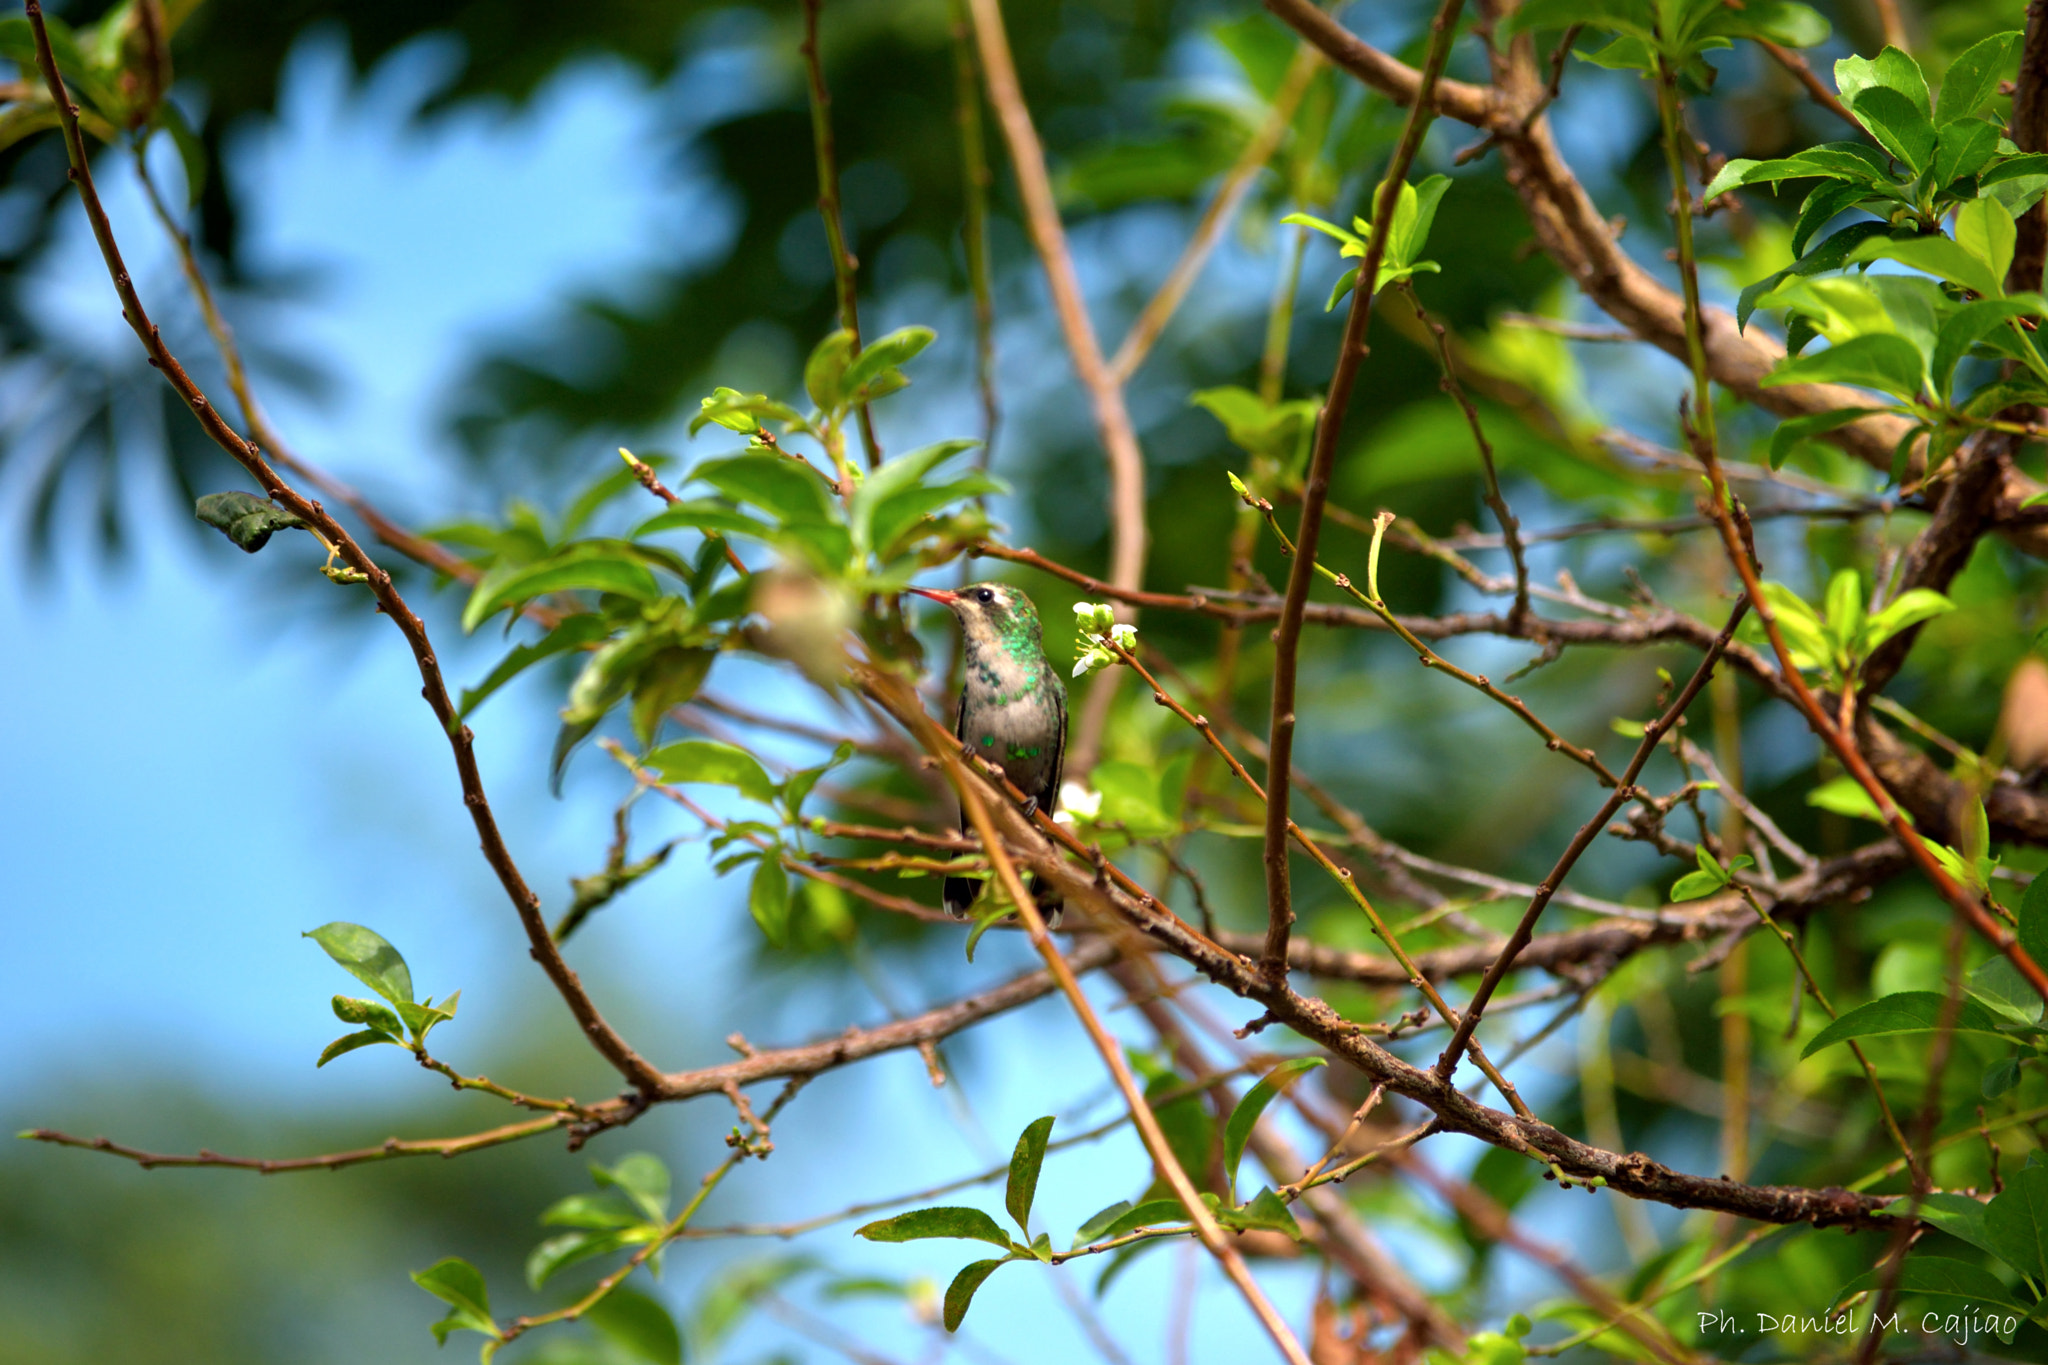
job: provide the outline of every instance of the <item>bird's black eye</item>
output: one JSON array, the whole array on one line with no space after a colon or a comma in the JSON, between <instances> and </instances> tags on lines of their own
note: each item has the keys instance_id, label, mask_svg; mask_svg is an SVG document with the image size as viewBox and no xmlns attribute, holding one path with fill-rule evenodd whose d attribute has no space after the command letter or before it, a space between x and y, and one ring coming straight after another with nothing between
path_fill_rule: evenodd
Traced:
<instances>
[{"instance_id":1,"label":"bird's black eye","mask_svg":"<svg viewBox=\"0 0 2048 1365\"><path fill-rule=\"evenodd\" d=\"M992 590L984 588L977 591L975 594L976 599L984 604L991 603L995 600L995 595Z\"/></svg>"}]
</instances>

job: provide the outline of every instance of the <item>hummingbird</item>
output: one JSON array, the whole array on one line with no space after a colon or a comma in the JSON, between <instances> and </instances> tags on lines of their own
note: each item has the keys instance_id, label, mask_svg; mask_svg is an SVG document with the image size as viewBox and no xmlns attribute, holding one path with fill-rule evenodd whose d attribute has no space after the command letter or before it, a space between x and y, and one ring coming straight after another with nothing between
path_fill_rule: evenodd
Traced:
<instances>
[{"instance_id":1,"label":"hummingbird","mask_svg":"<svg viewBox=\"0 0 2048 1365\"><path fill-rule=\"evenodd\" d=\"M1031 598L1013 586L991 582L967 585L956 591L914 588L909 591L947 606L958 619L963 633L965 681L958 708L956 734L969 751L996 764L1026 797L1026 817L1041 808L1051 812L1059 793L1067 726L1066 691L1062 680L1044 652L1040 619ZM948 913L964 918L982 886L979 878L947 877L943 894ZM1047 898L1036 876L1031 887L1048 922L1057 923L1061 902ZM962 829L969 826L963 811Z\"/></svg>"}]
</instances>

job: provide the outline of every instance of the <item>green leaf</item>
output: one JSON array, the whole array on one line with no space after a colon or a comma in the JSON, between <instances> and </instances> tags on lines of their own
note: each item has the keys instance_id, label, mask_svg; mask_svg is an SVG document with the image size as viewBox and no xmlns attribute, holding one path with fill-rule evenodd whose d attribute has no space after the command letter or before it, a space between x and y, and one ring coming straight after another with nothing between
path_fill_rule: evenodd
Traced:
<instances>
[{"instance_id":1,"label":"green leaf","mask_svg":"<svg viewBox=\"0 0 2048 1365\"><path fill-rule=\"evenodd\" d=\"M1650 40L1656 36L1656 14L1649 0L1527 0L1499 28L1500 42L1521 33L1584 26Z\"/></svg>"},{"instance_id":2,"label":"green leaf","mask_svg":"<svg viewBox=\"0 0 2048 1365\"><path fill-rule=\"evenodd\" d=\"M2021 1068L2019 1059L2013 1055L1999 1060L1986 1069L1980 1079L1980 1095L1987 1100L1995 1099L2013 1089L2021 1079Z\"/></svg>"},{"instance_id":3,"label":"green leaf","mask_svg":"<svg viewBox=\"0 0 2048 1365\"><path fill-rule=\"evenodd\" d=\"M1975 345L1996 330L2009 325L2011 319L2021 316L2048 317L2048 311L2039 295L2023 294L2007 298L1976 300L1958 309L1943 322L1937 336L1931 364L1931 374L1936 394L1945 400L1949 397L1955 368Z\"/></svg>"},{"instance_id":4,"label":"green leaf","mask_svg":"<svg viewBox=\"0 0 2048 1365\"><path fill-rule=\"evenodd\" d=\"M749 911L771 946L779 949L787 946L789 911L788 877L775 850L760 855L749 889Z\"/></svg>"},{"instance_id":5,"label":"green leaf","mask_svg":"<svg viewBox=\"0 0 2048 1365\"><path fill-rule=\"evenodd\" d=\"M1860 652L1857 647L1865 617L1860 574L1856 570L1845 568L1832 575L1825 596L1826 629L1838 653L1845 656L1854 656Z\"/></svg>"},{"instance_id":6,"label":"green leaf","mask_svg":"<svg viewBox=\"0 0 2048 1365\"><path fill-rule=\"evenodd\" d=\"M1790 47L1813 47L1825 42L1831 33L1830 25L1815 9L1789 0L1749 0L1743 7L1714 5L1707 9L1697 36L1701 37L1752 38Z\"/></svg>"},{"instance_id":7,"label":"green leaf","mask_svg":"<svg viewBox=\"0 0 2048 1365\"><path fill-rule=\"evenodd\" d=\"M1957 240L1938 235L1902 238L1872 238L1849 253L1846 263L1852 265L1880 259L1893 260L1969 289L1987 298L2002 297L2003 269L1996 270L1984 259ZM1992 207L2002 214L2003 208L1993 202Z\"/></svg>"},{"instance_id":8,"label":"green leaf","mask_svg":"<svg viewBox=\"0 0 2048 1365\"><path fill-rule=\"evenodd\" d=\"M629 542L593 541L578 543L535 563L495 568L478 581L464 609L461 628L469 634L499 609L555 591L590 590L614 593L644 602L660 596L660 589L646 562L646 550Z\"/></svg>"},{"instance_id":9,"label":"green leaf","mask_svg":"<svg viewBox=\"0 0 2048 1365\"><path fill-rule=\"evenodd\" d=\"M1930 589L1918 588L1909 590L1871 616L1866 629L1866 647L1873 650L1889 639L1912 627L1932 618L1956 610L1955 604L1943 595Z\"/></svg>"},{"instance_id":10,"label":"green leaf","mask_svg":"<svg viewBox=\"0 0 2048 1365\"><path fill-rule=\"evenodd\" d=\"M354 923L335 921L301 935L314 940L339 965L392 1004L412 1003L413 987L408 967L399 951L374 931Z\"/></svg>"},{"instance_id":11,"label":"green leaf","mask_svg":"<svg viewBox=\"0 0 2048 1365\"><path fill-rule=\"evenodd\" d=\"M439 1344L444 1344L450 1331L461 1329L478 1331L496 1341L501 1334L490 1314L487 1287L481 1274L465 1259L449 1257L424 1270L413 1272L411 1277L418 1286L451 1305L450 1314L431 1328Z\"/></svg>"},{"instance_id":12,"label":"green leaf","mask_svg":"<svg viewBox=\"0 0 2048 1365\"><path fill-rule=\"evenodd\" d=\"M1739 328L1744 328L1762 300L1773 293L1787 280L1802 278L1840 268L1850 250L1870 238L1888 235L1892 230L1888 223L1865 221L1851 224L1832 234L1792 265L1744 288L1738 297L1736 314Z\"/></svg>"},{"instance_id":13,"label":"green leaf","mask_svg":"<svg viewBox=\"0 0 2048 1365\"><path fill-rule=\"evenodd\" d=\"M710 783L734 787L750 799L766 803L774 799L775 785L757 760L737 746L714 741L680 741L656 748L645 757L645 765L657 771L667 783Z\"/></svg>"},{"instance_id":14,"label":"green leaf","mask_svg":"<svg viewBox=\"0 0 2048 1365\"><path fill-rule=\"evenodd\" d=\"M245 552L252 554L262 549L276 530L308 527L307 523L297 515L262 497L244 491L235 490L202 496L195 504L195 514L198 520L220 531Z\"/></svg>"},{"instance_id":15,"label":"green leaf","mask_svg":"<svg viewBox=\"0 0 2048 1365\"><path fill-rule=\"evenodd\" d=\"M1803 442L1869 416L1875 415L1879 410L1868 407L1834 409L1785 420L1773 432L1769 449L1769 465L1774 470L1781 468L1793 449Z\"/></svg>"},{"instance_id":16,"label":"green leaf","mask_svg":"<svg viewBox=\"0 0 2048 1365\"><path fill-rule=\"evenodd\" d=\"M1978 1314L1989 1308L2000 1315L2016 1315L2023 1323L2032 1311L2016 1303L2004 1285L1987 1270L1966 1262L1931 1256L1908 1256L1897 1268L1894 1280L1887 1268L1878 1268L1855 1277L1840 1290L1831 1302L1837 1304L1851 1295L1873 1289L1890 1280L1900 1295L1920 1294L1943 1299L1961 1300Z\"/></svg>"},{"instance_id":17,"label":"green leaf","mask_svg":"<svg viewBox=\"0 0 2048 1365\"><path fill-rule=\"evenodd\" d=\"M952 1238L984 1241L1008 1251L1013 1249L1014 1243L991 1216L979 1209L955 1206L942 1206L916 1210L868 1224L856 1230L855 1234L870 1241L893 1243L939 1238Z\"/></svg>"},{"instance_id":18,"label":"green leaf","mask_svg":"<svg viewBox=\"0 0 2048 1365\"><path fill-rule=\"evenodd\" d=\"M904 364L928 346L935 337L933 330L923 326L908 326L864 344L859 354L845 370L839 381L848 397L859 399L861 391L886 371Z\"/></svg>"},{"instance_id":19,"label":"green leaf","mask_svg":"<svg viewBox=\"0 0 2048 1365\"><path fill-rule=\"evenodd\" d=\"M730 500L756 506L784 524L833 520L834 501L823 477L807 465L786 456L764 453L750 453L701 462L690 472L689 480L707 483Z\"/></svg>"},{"instance_id":20,"label":"green leaf","mask_svg":"<svg viewBox=\"0 0 2048 1365\"><path fill-rule=\"evenodd\" d=\"M1447 175L1431 175L1414 186L1404 185L1398 198L1393 220L1388 253L1398 267L1415 263L1426 244L1438 206L1452 182Z\"/></svg>"},{"instance_id":21,"label":"green leaf","mask_svg":"<svg viewBox=\"0 0 2048 1365\"><path fill-rule=\"evenodd\" d=\"M1830 651L1830 645L1818 616L1808 604L1785 585L1772 581L1761 584L1764 601L1793 651L1795 664L1802 667L1815 667L1827 661Z\"/></svg>"},{"instance_id":22,"label":"green leaf","mask_svg":"<svg viewBox=\"0 0 2048 1365\"><path fill-rule=\"evenodd\" d=\"M2019 945L2038 964L2048 965L2048 876L2038 874L2028 887L2019 908L2016 935Z\"/></svg>"},{"instance_id":23,"label":"green leaf","mask_svg":"<svg viewBox=\"0 0 2048 1365\"><path fill-rule=\"evenodd\" d=\"M824 764L797 770L784 780L782 797L784 804L793 819L800 819L803 805L811 792L824 775L849 761L857 750L851 740L840 742Z\"/></svg>"},{"instance_id":24,"label":"green leaf","mask_svg":"<svg viewBox=\"0 0 2048 1365\"><path fill-rule=\"evenodd\" d=\"M1229 1211L1231 1225L1243 1229L1265 1229L1279 1232L1296 1241L1303 1241L1303 1234L1286 1203L1270 1188L1262 1188L1258 1194L1239 1209Z\"/></svg>"},{"instance_id":25,"label":"green leaf","mask_svg":"<svg viewBox=\"0 0 2048 1365\"><path fill-rule=\"evenodd\" d=\"M631 722L636 737L643 746L651 743L663 718L674 708L691 700L699 691L718 655L715 648L666 647L657 651L635 673L632 688Z\"/></svg>"},{"instance_id":26,"label":"green leaf","mask_svg":"<svg viewBox=\"0 0 2048 1365\"><path fill-rule=\"evenodd\" d=\"M609 1168L594 1162L589 1169L597 1185L619 1189L651 1222L665 1219L670 1200L671 1178L667 1166L657 1157L648 1153L633 1153L622 1158Z\"/></svg>"},{"instance_id":27,"label":"green leaf","mask_svg":"<svg viewBox=\"0 0 2048 1365\"><path fill-rule=\"evenodd\" d=\"M618 1286L584 1313L585 1320L633 1359L655 1365L680 1365L683 1355L680 1333L669 1311L654 1298L624 1286Z\"/></svg>"},{"instance_id":28,"label":"green leaf","mask_svg":"<svg viewBox=\"0 0 2048 1365\"><path fill-rule=\"evenodd\" d=\"M1101 1236L1104 1231L1133 1207L1128 1200L1119 1200L1099 1211L1080 1225L1076 1232L1072 1245L1076 1248L1089 1244Z\"/></svg>"},{"instance_id":29,"label":"green leaf","mask_svg":"<svg viewBox=\"0 0 2048 1365\"><path fill-rule=\"evenodd\" d=\"M1910 341L1896 334L1879 333L1849 338L1813 355L1783 360L1760 382L1767 388L1796 383L1845 383L1878 390L1909 401L1917 395L1922 385L1923 357Z\"/></svg>"},{"instance_id":30,"label":"green leaf","mask_svg":"<svg viewBox=\"0 0 2048 1365\"><path fill-rule=\"evenodd\" d=\"M2019 30L1992 35L1967 49L1950 64L1944 76L1934 115L1936 124L1944 126L1974 116L1996 93L2000 80L2013 69L2016 52L2023 35Z\"/></svg>"},{"instance_id":31,"label":"green leaf","mask_svg":"<svg viewBox=\"0 0 2048 1365\"><path fill-rule=\"evenodd\" d=\"M1813 1038L1801 1051L1802 1060L1829 1046L1855 1038L1897 1033L1936 1032L1946 1005L1946 996L1933 991L1911 991L1892 994L1845 1012ZM1997 1014L1967 996L1960 1001L1954 1027L1957 1031L1997 1034L2000 1026Z\"/></svg>"},{"instance_id":32,"label":"green leaf","mask_svg":"<svg viewBox=\"0 0 2048 1365\"><path fill-rule=\"evenodd\" d=\"M957 1331L965 1316L978 1289L996 1269L1016 1257L1006 1257L975 1262L963 1267L949 1285L944 1297L943 1313L945 1327L950 1332Z\"/></svg>"},{"instance_id":33,"label":"green leaf","mask_svg":"<svg viewBox=\"0 0 2048 1365\"><path fill-rule=\"evenodd\" d=\"M388 1008L375 1002L336 994L332 1000L332 1011L342 1022L364 1026L382 1031L396 1038L403 1037L404 1027L396 1014Z\"/></svg>"},{"instance_id":34,"label":"green leaf","mask_svg":"<svg viewBox=\"0 0 2048 1365\"><path fill-rule=\"evenodd\" d=\"M1097 1240L1112 1240L1142 1228L1150 1228L1186 1222L1188 1218L1186 1207L1177 1198L1148 1200L1130 1208L1096 1233Z\"/></svg>"},{"instance_id":35,"label":"green leaf","mask_svg":"<svg viewBox=\"0 0 2048 1365\"><path fill-rule=\"evenodd\" d=\"M2043 1013L2043 999L2005 956L1994 955L1978 966L1970 975L1968 989L1972 996L2018 1025L2029 1026L2039 1023Z\"/></svg>"},{"instance_id":36,"label":"green leaf","mask_svg":"<svg viewBox=\"0 0 2048 1365\"><path fill-rule=\"evenodd\" d=\"M1999 1251L1991 1242L1986 1226L1986 1204L1962 1194L1935 1192L1923 1196L1917 1213L1920 1219L1971 1245L1996 1255ZM1902 1201L1894 1207L1902 1211L1907 1205Z\"/></svg>"},{"instance_id":37,"label":"green leaf","mask_svg":"<svg viewBox=\"0 0 2048 1365\"><path fill-rule=\"evenodd\" d=\"M931 445L887 461L868 475L855 492L849 507L848 522L855 546L862 549L880 548L884 538L872 535L877 516L906 495L914 496L932 470L948 459L979 444L971 440L948 440ZM907 519L899 515L888 517L891 529L899 529L928 509L921 508Z\"/></svg>"},{"instance_id":38,"label":"green leaf","mask_svg":"<svg viewBox=\"0 0 2048 1365\"><path fill-rule=\"evenodd\" d=\"M1050 1132L1055 1122L1054 1116L1044 1116L1034 1121L1023 1130L1015 1147L1009 1169L1006 1191L1006 1208L1026 1236L1030 1236L1028 1223Z\"/></svg>"},{"instance_id":39,"label":"green leaf","mask_svg":"<svg viewBox=\"0 0 2048 1365\"><path fill-rule=\"evenodd\" d=\"M1868 820L1879 823L1885 823L1881 810L1863 787L1854 778L1845 774L1837 777L1808 793L1805 804L1841 815Z\"/></svg>"},{"instance_id":40,"label":"green leaf","mask_svg":"<svg viewBox=\"0 0 2048 1365\"><path fill-rule=\"evenodd\" d=\"M1907 95L1889 87L1874 87L1863 90L1849 105L1877 143L1917 174L1926 171L1931 163L1936 140L1936 130L1927 112Z\"/></svg>"},{"instance_id":41,"label":"green leaf","mask_svg":"<svg viewBox=\"0 0 2048 1365\"><path fill-rule=\"evenodd\" d=\"M632 533L634 539L666 531L687 529L724 535L742 535L761 540L767 540L773 528L725 503L712 499L678 500L639 525Z\"/></svg>"},{"instance_id":42,"label":"green leaf","mask_svg":"<svg viewBox=\"0 0 2048 1365\"><path fill-rule=\"evenodd\" d=\"M1931 118L1932 108L1925 77L1917 63L1907 54L1894 46L1886 46L1876 58L1853 56L1837 61L1834 71L1839 96L1853 109L1858 99L1871 89L1889 89L1902 96L1925 117Z\"/></svg>"},{"instance_id":43,"label":"green leaf","mask_svg":"<svg viewBox=\"0 0 2048 1365\"><path fill-rule=\"evenodd\" d=\"M588 647L605 638L610 628L600 616L588 612L568 617L540 640L514 647L476 687L462 689L457 720L465 719L492 694L528 668L550 657Z\"/></svg>"},{"instance_id":44,"label":"green leaf","mask_svg":"<svg viewBox=\"0 0 2048 1365\"><path fill-rule=\"evenodd\" d=\"M365 1029L334 1040L321 1053L316 1063L316 1069L323 1067L330 1061L340 1056L363 1047L381 1043L388 1043L402 1046L399 1039L377 1029Z\"/></svg>"},{"instance_id":45,"label":"green leaf","mask_svg":"<svg viewBox=\"0 0 2048 1365\"><path fill-rule=\"evenodd\" d=\"M559 1271L579 1262L617 1251L644 1238L631 1236L632 1229L646 1227L636 1221L631 1228L595 1231L579 1230L554 1236L538 1244L528 1256L525 1266L525 1275L530 1286L538 1291Z\"/></svg>"},{"instance_id":46,"label":"green leaf","mask_svg":"<svg viewBox=\"0 0 2048 1365\"><path fill-rule=\"evenodd\" d=\"M1956 211L1954 242L1973 259L1982 263L1991 287L1983 288L1966 280L1957 280L1988 298L2000 297L2016 249L2017 229L2013 213L1996 197L1983 197L1966 202Z\"/></svg>"},{"instance_id":47,"label":"green leaf","mask_svg":"<svg viewBox=\"0 0 2048 1365\"><path fill-rule=\"evenodd\" d=\"M1680 903L1716 893L1726 884L1725 878L1712 874L1696 871L1682 876L1673 886L1668 897L1671 903Z\"/></svg>"},{"instance_id":48,"label":"green leaf","mask_svg":"<svg viewBox=\"0 0 2048 1365\"><path fill-rule=\"evenodd\" d=\"M573 1227L596 1230L609 1230L640 1225L645 1221L641 1216L620 1206L615 1197L609 1195L578 1193L561 1198L543 1212L539 1221L544 1225Z\"/></svg>"},{"instance_id":49,"label":"green leaf","mask_svg":"<svg viewBox=\"0 0 2048 1365\"><path fill-rule=\"evenodd\" d=\"M763 394L747 394L721 385L700 402L700 411L689 424L689 434L694 436L706 425L714 423L729 430L751 435L760 429L760 419L764 417L781 421L790 426L801 425L802 417L794 409Z\"/></svg>"},{"instance_id":50,"label":"green leaf","mask_svg":"<svg viewBox=\"0 0 2048 1365\"><path fill-rule=\"evenodd\" d=\"M1234 1189L1235 1173L1256 1123L1270 1103L1303 1075L1326 1064L1322 1057L1304 1057L1285 1060L1270 1071L1242 1097L1226 1120L1224 1131L1224 1170Z\"/></svg>"},{"instance_id":51,"label":"green leaf","mask_svg":"<svg viewBox=\"0 0 2048 1365\"><path fill-rule=\"evenodd\" d=\"M966 960L971 964L974 959L974 953L979 941L988 930L1015 913L1015 908L1002 898L999 885L983 903L984 908L975 915L973 926L965 942Z\"/></svg>"},{"instance_id":52,"label":"green leaf","mask_svg":"<svg viewBox=\"0 0 2048 1365\"><path fill-rule=\"evenodd\" d=\"M1932 172L1932 183L1938 187L1946 187L1979 174L1994 156L1999 138L1999 129L1981 120L1970 119L1956 122L1940 129Z\"/></svg>"},{"instance_id":53,"label":"green leaf","mask_svg":"<svg viewBox=\"0 0 2048 1365\"><path fill-rule=\"evenodd\" d=\"M841 405L847 397L844 380L851 358L854 335L844 328L828 334L814 349L805 365L804 378L806 389L814 404L821 410L829 412Z\"/></svg>"}]
</instances>

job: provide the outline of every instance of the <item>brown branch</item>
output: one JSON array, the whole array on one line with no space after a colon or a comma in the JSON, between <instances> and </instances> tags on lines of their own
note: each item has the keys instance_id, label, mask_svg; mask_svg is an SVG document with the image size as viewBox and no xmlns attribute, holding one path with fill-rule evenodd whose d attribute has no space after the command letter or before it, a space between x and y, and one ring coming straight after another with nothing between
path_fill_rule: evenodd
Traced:
<instances>
[{"instance_id":1,"label":"brown branch","mask_svg":"<svg viewBox=\"0 0 2048 1365\"><path fill-rule=\"evenodd\" d=\"M861 347L855 280L856 263L846 243L840 205L836 145L830 117L831 98L825 79L818 44L818 23L822 0L801 0L804 34L798 48L806 70L818 186L817 204L826 233L834 276L837 308L841 325L852 337L851 356L858 357ZM869 468L878 466L882 458L867 403L857 405L858 420Z\"/></svg>"},{"instance_id":2,"label":"brown branch","mask_svg":"<svg viewBox=\"0 0 2048 1365\"><path fill-rule=\"evenodd\" d=\"M1868 131L1855 115L1814 71L1803 55L1766 40L1758 39L1757 44L1806 89L1815 102L1828 110L1864 136L1868 136Z\"/></svg>"},{"instance_id":3,"label":"brown branch","mask_svg":"<svg viewBox=\"0 0 2048 1365\"><path fill-rule=\"evenodd\" d=\"M1067 244L1040 141L1021 91L998 0L969 0L988 91L1008 145L1031 238L1046 273L1056 313L1078 378L1088 393L1098 433L1107 458L1110 489L1110 580L1124 590L1136 590L1142 582L1148 547L1142 455L1119 383L1103 358ZM1081 776L1091 767L1115 683L1100 680L1082 710L1069 748L1068 771Z\"/></svg>"},{"instance_id":4,"label":"brown branch","mask_svg":"<svg viewBox=\"0 0 2048 1365\"><path fill-rule=\"evenodd\" d=\"M171 1154L152 1152L112 1141L104 1137L85 1138L47 1128L29 1129L20 1136L31 1140L97 1151L134 1161L144 1169L198 1167L211 1167L251 1170L267 1175L312 1170L330 1170L399 1157L418 1156L450 1157L564 1128L576 1120L569 1113L556 1113L549 1116L458 1137L439 1139L401 1139L393 1136L374 1146L316 1156L295 1158L256 1158L225 1155L202 1149L195 1154Z\"/></svg>"},{"instance_id":5,"label":"brown branch","mask_svg":"<svg viewBox=\"0 0 2048 1365\"><path fill-rule=\"evenodd\" d=\"M548 932L538 897L526 884L504 843L484 791L469 729L459 722L423 624L399 595L390 577L329 513L285 484L256 447L243 439L208 400L166 346L140 302L93 182L77 115L57 69L38 0L25 0L40 70L58 110L70 163L70 172L127 320L150 358L199 421L203 430L258 481L267 495L314 526L352 569L364 575L380 609L395 622L412 651L423 683L422 692L449 739L463 793L485 855L518 914L536 960L540 962L593 1046L625 1077L645 1089L661 1074L606 1023Z\"/></svg>"},{"instance_id":6,"label":"brown branch","mask_svg":"<svg viewBox=\"0 0 2048 1365\"><path fill-rule=\"evenodd\" d=\"M1418 92L1377 194L1372 221L1376 225L1359 266L1338 357L1317 425L1305 483L1293 561L1274 641L1275 652L1268 744L1269 791L1263 856L1269 928L1260 968L1270 976L1285 977L1289 933L1294 922L1288 864L1290 777L1296 722L1296 686L1300 638L1336 453L1358 369L1366 353L1365 341L1396 203L1432 115L1429 95L1447 60L1462 0L1444 0L1432 21L1428 50Z\"/></svg>"}]
</instances>

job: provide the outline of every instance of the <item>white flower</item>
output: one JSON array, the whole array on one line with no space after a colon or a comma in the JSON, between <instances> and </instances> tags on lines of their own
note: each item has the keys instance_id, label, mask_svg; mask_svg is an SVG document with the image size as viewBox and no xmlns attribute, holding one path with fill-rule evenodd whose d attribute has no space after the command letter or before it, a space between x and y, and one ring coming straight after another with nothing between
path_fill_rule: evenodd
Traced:
<instances>
[{"instance_id":1,"label":"white flower","mask_svg":"<svg viewBox=\"0 0 2048 1365\"><path fill-rule=\"evenodd\" d=\"M1103 799L1102 794L1091 790L1076 782L1066 782L1061 785L1058 801L1060 809L1053 816L1054 822L1069 825L1084 821L1093 821L1099 816Z\"/></svg>"},{"instance_id":2,"label":"white flower","mask_svg":"<svg viewBox=\"0 0 2048 1365\"><path fill-rule=\"evenodd\" d=\"M1135 627L1128 624L1117 624L1112 626L1108 633L1112 642L1127 651L1134 651L1137 637Z\"/></svg>"},{"instance_id":3,"label":"white flower","mask_svg":"<svg viewBox=\"0 0 2048 1365\"><path fill-rule=\"evenodd\" d=\"M1084 643L1077 657L1072 676L1076 678L1099 671L1118 662L1116 656L1095 643Z\"/></svg>"},{"instance_id":4,"label":"white flower","mask_svg":"<svg viewBox=\"0 0 2048 1365\"><path fill-rule=\"evenodd\" d=\"M1074 604L1077 632L1083 636L1104 634L1110 631L1114 623L1113 609L1108 604L1084 602Z\"/></svg>"}]
</instances>

